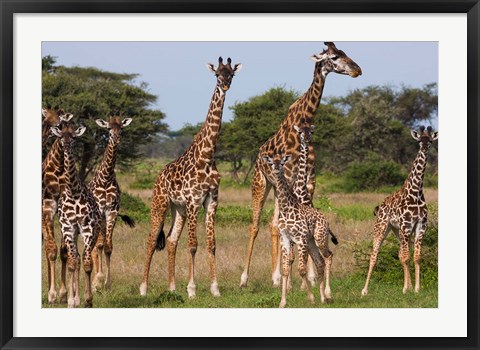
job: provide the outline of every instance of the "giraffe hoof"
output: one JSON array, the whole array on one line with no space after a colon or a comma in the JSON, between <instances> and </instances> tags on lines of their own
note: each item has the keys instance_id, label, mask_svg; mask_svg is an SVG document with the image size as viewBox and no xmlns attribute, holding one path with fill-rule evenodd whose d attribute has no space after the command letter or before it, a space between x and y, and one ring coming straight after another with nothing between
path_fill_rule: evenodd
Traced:
<instances>
[{"instance_id":1,"label":"giraffe hoof","mask_svg":"<svg viewBox=\"0 0 480 350\"><path fill-rule=\"evenodd\" d=\"M80 297L75 297L74 302L75 307L79 307L80 305Z\"/></svg>"},{"instance_id":2,"label":"giraffe hoof","mask_svg":"<svg viewBox=\"0 0 480 350\"><path fill-rule=\"evenodd\" d=\"M414 293L419 293L420 289L419 287L416 287L414 291L416 292Z\"/></svg>"},{"instance_id":3,"label":"giraffe hoof","mask_svg":"<svg viewBox=\"0 0 480 350\"><path fill-rule=\"evenodd\" d=\"M329 304L333 303L333 298L331 297L327 297L325 300L326 303Z\"/></svg>"},{"instance_id":4,"label":"giraffe hoof","mask_svg":"<svg viewBox=\"0 0 480 350\"><path fill-rule=\"evenodd\" d=\"M85 303L85 308L92 308L93 306L93 301L91 300L86 300Z\"/></svg>"},{"instance_id":5,"label":"giraffe hoof","mask_svg":"<svg viewBox=\"0 0 480 350\"><path fill-rule=\"evenodd\" d=\"M140 288L140 295L142 296L146 296L147 292L147 284L145 283L141 283Z\"/></svg>"},{"instance_id":6,"label":"giraffe hoof","mask_svg":"<svg viewBox=\"0 0 480 350\"><path fill-rule=\"evenodd\" d=\"M51 291L49 291L48 294L48 303L50 304L54 304L56 302L57 294L55 290Z\"/></svg>"},{"instance_id":7,"label":"giraffe hoof","mask_svg":"<svg viewBox=\"0 0 480 350\"><path fill-rule=\"evenodd\" d=\"M217 283L213 283L211 286L211 294L215 297L220 297L220 293L219 290L218 285Z\"/></svg>"},{"instance_id":8,"label":"giraffe hoof","mask_svg":"<svg viewBox=\"0 0 480 350\"><path fill-rule=\"evenodd\" d=\"M248 275L246 273L242 273L241 278L240 286L241 288L243 287L247 287Z\"/></svg>"},{"instance_id":9,"label":"giraffe hoof","mask_svg":"<svg viewBox=\"0 0 480 350\"><path fill-rule=\"evenodd\" d=\"M188 296L191 300L192 299L196 297L196 286L194 285L189 284L187 287Z\"/></svg>"},{"instance_id":10,"label":"giraffe hoof","mask_svg":"<svg viewBox=\"0 0 480 350\"><path fill-rule=\"evenodd\" d=\"M286 305L286 301L281 301L279 307L280 308L285 308Z\"/></svg>"},{"instance_id":11,"label":"giraffe hoof","mask_svg":"<svg viewBox=\"0 0 480 350\"><path fill-rule=\"evenodd\" d=\"M315 299L313 294L312 294L308 296L307 297L308 301L312 304L315 304Z\"/></svg>"},{"instance_id":12,"label":"giraffe hoof","mask_svg":"<svg viewBox=\"0 0 480 350\"><path fill-rule=\"evenodd\" d=\"M68 301L68 308L74 308L75 306L75 300L73 298L69 298Z\"/></svg>"},{"instance_id":13,"label":"giraffe hoof","mask_svg":"<svg viewBox=\"0 0 480 350\"><path fill-rule=\"evenodd\" d=\"M361 293L362 296L367 296L368 294L368 289L363 289Z\"/></svg>"},{"instance_id":14,"label":"giraffe hoof","mask_svg":"<svg viewBox=\"0 0 480 350\"><path fill-rule=\"evenodd\" d=\"M100 288L105 277L103 273L99 272L95 275L95 276L92 282L92 290L96 291L96 290Z\"/></svg>"}]
</instances>

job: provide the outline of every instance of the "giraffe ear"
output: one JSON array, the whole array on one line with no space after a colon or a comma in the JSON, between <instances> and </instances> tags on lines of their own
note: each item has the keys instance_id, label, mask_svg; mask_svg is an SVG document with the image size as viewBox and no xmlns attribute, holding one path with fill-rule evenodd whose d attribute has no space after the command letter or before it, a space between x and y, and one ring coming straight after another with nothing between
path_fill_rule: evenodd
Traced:
<instances>
[{"instance_id":1,"label":"giraffe ear","mask_svg":"<svg viewBox=\"0 0 480 350\"><path fill-rule=\"evenodd\" d=\"M325 52L320 54L314 54L310 57L313 61L318 62L322 61L323 60L327 57Z\"/></svg>"},{"instance_id":2,"label":"giraffe ear","mask_svg":"<svg viewBox=\"0 0 480 350\"><path fill-rule=\"evenodd\" d=\"M266 155L262 156L263 161L264 161L269 164L272 164L272 158Z\"/></svg>"},{"instance_id":3,"label":"giraffe ear","mask_svg":"<svg viewBox=\"0 0 480 350\"><path fill-rule=\"evenodd\" d=\"M415 130L412 129L411 131L411 135L416 141L420 141L421 135L420 133Z\"/></svg>"},{"instance_id":4,"label":"giraffe ear","mask_svg":"<svg viewBox=\"0 0 480 350\"><path fill-rule=\"evenodd\" d=\"M236 74L237 73L241 70L241 68L244 66L240 63L236 64L235 63L233 70Z\"/></svg>"},{"instance_id":5,"label":"giraffe ear","mask_svg":"<svg viewBox=\"0 0 480 350\"><path fill-rule=\"evenodd\" d=\"M438 139L438 130L437 132L433 132L431 133L432 141L434 141Z\"/></svg>"},{"instance_id":6,"label":"giraffe ear","mask_svg":"<svg viewBox=\"0 0 480 350\"><path fill-rule=\"evenodd\" d=\"M300 133L300 129L297 125L293 125L293 129L294 128L296 132Z\"/></svg>"},{"instance_id":7,"label":"giraffe ear","mask_svg":"<svg viewBox=\"0 0 480 350\"><path fill-rule=\"evenodd\" d=\"M108 128L109 124L108 122L102 119L96 119L96 124L103 128Z\"/></svg>"},{"instance_id":8,"label":"giraffe ear","mask_svg":"<svg viewBox=\"0 0 480 350\"><path fill-rule=\"evenodd\" d=\"M45 119L47 116L47 109L43 109L42 107L42 115Z\"/></svg>"},{"instance_id":9,"label":"giraffe ear","mask_svg":"<svg viewBox=\"0 0 480 350\"><path fill-rule=\"evenodd\" d=\"M83 135L86 130L86 127L84 126L80 126L75 132L75 137L79 137Z\"/></svg>"},{"instance_id":10,"label":"giraffe ear","mask_svg":"<svg viewBox=\"0 0 480 350\"><path fill-rule=\"evenodd\" d=\"M124 118L126 119L122 120L122 128L126 127L127 126L132 122L132 118Z\"/></svg>"},{"instance_id":11,"label":"giraffe ear","mask_svg":"<svg viewBox=\"0 0 480 350\"><path fill-rule=\"evenodd\" d=\"M210 63L207 63L207 67L212 73L216 74L216 69L214 65Z\"/></svg>"},{"instance_id":12,"label":"giraffe ear","mask_svg":"<svg viewBox=\"0 0 480 350\"><path fill-rule=\"evenodd\" d=\"M69 113L65 114L64 114L60 116L60 118L62 121L66 122L70 121L73 117L73 114Z\"/></svg>"},{"instance_id":13,"label":"giraffe ear","mask_svg":"<svg viewBox=\"0 0 480 350\"><path fill-rule=\"evenodd\" d=\"M52 127L51 126L51 131L54 135L58 137L62 137L61 130L56 126Z\"/></svg>"}]
</instances>

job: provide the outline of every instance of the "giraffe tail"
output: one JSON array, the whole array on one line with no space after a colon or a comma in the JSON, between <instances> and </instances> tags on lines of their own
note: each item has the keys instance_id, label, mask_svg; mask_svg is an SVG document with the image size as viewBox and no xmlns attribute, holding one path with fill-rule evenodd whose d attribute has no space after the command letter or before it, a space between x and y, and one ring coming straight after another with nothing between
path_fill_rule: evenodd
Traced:
<instances>
[{"instance_id":1,"label":"giraffe tail","mask_svg":"<svg viewBox=\"0 0 480 350\"><path fill-rule=\"evenodd\" d=\"M374 216L378 216L377 215L379 209L379 206L376 206L374 210Z\"/></svg>"},{"instance_id":2,"label":"giraffe tail","mask_svg":"<svg viewBox=\"0 0 480 350\"><path fill-rule=\"evenodd\" d=\"M329 228L329 233L331 236L331 240L334 245L337 245L338 243L338 241L336 237L330 229Z\"/></svg>"},{"instance_id":3,"label":"giraffe tail","mask_svg":"<svg viewBox=\"0 0 480 350\"><path fill-rule=\"evenodd\" d=\"M158 251L160 251L164 249L166 244L166 240L164 231L163 230L163 224L157 237L157 239L155 249Z\"/></svg>"},{"instance_id":4,"label":"giraffe tail","mask_svg":"<svg viewBox=\"0 0 480 350\"><path fill-rule=\"evenodd\" d=\"M122 220L124 223L128 224L131 228L135 227L135 223L134 219L133 219L127 215L123 215L119 214L119 216Z\"/></svg>"}]
</instances>

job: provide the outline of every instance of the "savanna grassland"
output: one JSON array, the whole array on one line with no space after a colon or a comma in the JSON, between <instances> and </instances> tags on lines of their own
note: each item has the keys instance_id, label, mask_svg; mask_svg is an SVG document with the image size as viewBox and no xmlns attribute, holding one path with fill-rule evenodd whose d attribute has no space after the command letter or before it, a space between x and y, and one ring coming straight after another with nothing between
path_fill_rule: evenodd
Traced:
<instances>
[{"instance_id":1,"label":"savanna grassland","mask_svg":"<svg viewBox=\"0 0 480 350\"><path fill-rule=\"evenodd\" d=\"M249 238L249 226L251 222L251 195L249 186L236 184L228 177L228 167L220 165L222 177L216 223L216 242L217 272L221 297L215 298L210 294L209 272L205 247L205 227L203 223L204 214L200 213L198 235L199 245L196 257L197 298L190 300L186 291L188 275L186 239L186 227L180 239L177 252L176 275L177 292L168 292L167 251L155 252L152 262L147 297L140 297L139 288L144 268L146 240L149 232L149 207L153 184L156 176L165 163L157 160L147 160L127 170L117 170L117 177L123 192L121 213L134 217L138 225L132 229L118 220L114 235L114 251L112 255L112 290L99 289L94 295L93 306L101 308L144 308L163 307L204 308L277 308L280 301L280 289L271 287L271 250L268 223L273 211L273 190L269 196L262 215L260 231L255 243L247 288L238 288ZM438 194L435 188L425 188L426 199L429 206L429 227L424 240L422 268L421 291L417 294L412 291L402 295L403 271L397 257L398 244L392 233L384 243L370 285L368 296L362 298L361 293L367 272L374 220L373 209L395 188L385 188L380 192L368 192L348 193L337 191L341 178L323 175L318 177L314 205L325 213L339 241L337 247L330 243L330 249L334 252L331 283L334 301L330 304L320 304L317 284L314 289L316 301L313 306L306 300L306 292L300 290L300 279L296 270L296 260L293 271L293 287L288 296L287 307L306 308L310 307L361 308L435 308L438 304L437 237L437 216ZM60 304L48 305L47 300L47 275L45 258L42 254L42 307L67 307ZM59 286L61 260L57 259L57 291ZM59 243L60 232L57 224L55 234ZM167 217L165 232L170 228L170 218ZM81 274L81 285L84 276L82 267ZM80 289L83 299L83 284Z\"/></svg>"}]
</instances>

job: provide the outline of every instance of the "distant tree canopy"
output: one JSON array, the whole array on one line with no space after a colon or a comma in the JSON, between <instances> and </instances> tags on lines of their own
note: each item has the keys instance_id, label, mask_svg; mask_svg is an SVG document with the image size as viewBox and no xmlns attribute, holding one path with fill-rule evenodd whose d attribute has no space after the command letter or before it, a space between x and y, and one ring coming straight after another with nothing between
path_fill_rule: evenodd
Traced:
<instances>
[{"instance_id":1,"label":"distant tree canopy","mask_svg":"<svg viewBox=\"0 0 480 350\"><path fill-rule=\"evenodd\" d=\"M364 163L367 169L381 166L390 169L392 162L399 164L405 171L409 168L419 147L410 137L410 129L422 124L429 124L437 115L437 84L428 84L421 88L402 87L398 89L388 86L372 86L354 90L344 97L323 99L314 118L314 134L313 141L316 157L316 165L319 171L337 173L349 172L353 174L359 163ZM231 166L231 174L239 181L247 181L252 170L260 146L277 131L281 122L286 116L290 105L299 97L299 93L282 87L274 87L264 93L238 103L231 107L234 114L232 121L223 121L216 155L217 159L229 162ZM166 157L172 159L181 155L190 144L194 135L200 128L202 123L195 125L186 124L182 129L158 137L158 144L152 143L147 146L146 155ZM430 152L430 162L434 164L437 155L435 145Z\"/></svg>"},{"instance_id":2,"label":"distant tree canopy","mask_svg":"<svg viewBox=\"0 0 480 350\"><path fill-rule=\"evenodd\" d=\"M134 119L122 135L122 141L119 151L118 163L125 164L139 156L139 147L143 144L149 144L157 133L168 131L168 126L162 122L165 116L161 111L151 109L151 105L156 101L156 96L147 92L147 84L141 83L137 85L135 81L137 74L122 74L103 71L95 68L67 67L55 65L56 61L53 56L47 56L42 59L42 100L43 106L59 106L69 113L73 114L75 123L87 126L87 132L77 140L77 149L79 160L79 175L83 180L101 160L108 138L108 132L104 129L97 126L95 120L100 118L105 119L111 115L116 114L126 118L130 117Z\"/></svg>"},{"instance_id":3,"label":"distant tree canopy","mask_svg":"<svg viewBox=\"0 0 480 350\"><path fill-rule=\"evenodd\" d=\"M411 139L409 129L424 123L429 123L436 116L438 98L436 84L429 84L420 89L403 87L397 89L387 86L370 86L363 89L358 89L341 98L324 99L320 105L313 122L315 126L313 142L316 154L316 163L319 171L343 172L356 162L364 162L393 161L405 167L409 167L418 148L417 144ZM286 117L288 108L300 94L296 92L279 87L269 90L244 102L238 103L232 107L234 114L233 120L223 125L217 154L219 158L231 162L233 175L237 178L241 169L245 181L250 173L260 145L276 132L282 120ZM437 152L433 149L431 159L435 160Z\"/></svg>"}]
</instances>

